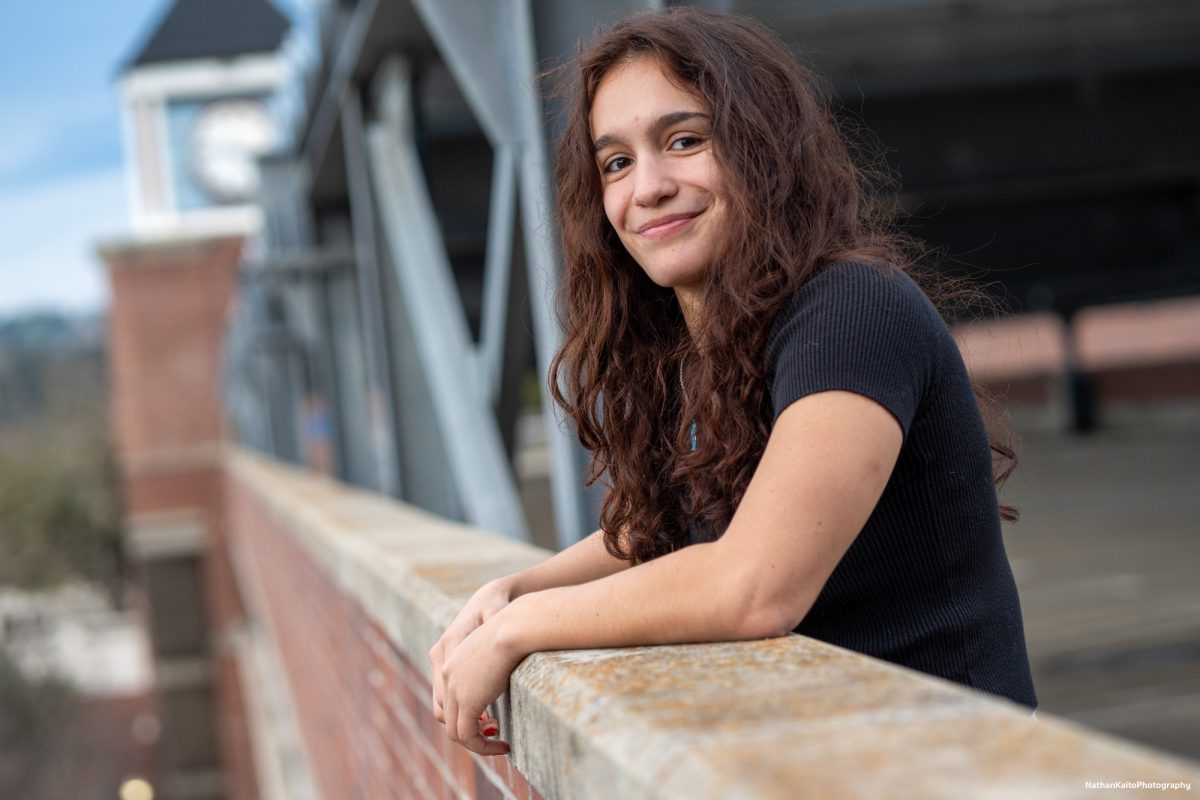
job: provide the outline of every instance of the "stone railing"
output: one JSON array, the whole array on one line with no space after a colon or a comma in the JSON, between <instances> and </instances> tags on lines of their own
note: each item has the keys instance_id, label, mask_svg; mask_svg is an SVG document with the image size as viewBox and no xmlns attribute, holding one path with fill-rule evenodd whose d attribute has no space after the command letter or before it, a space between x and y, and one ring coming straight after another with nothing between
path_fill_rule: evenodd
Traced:
<instances>
[{"instance_id":1,"label":"stone railing","mask_svg":"<svg viewBox=\"0 0 1200 800\"><path fill-rule=\"evenodd\" d=\"M259 773L273 758L291 765L271 771L280 796L392 798L397 797L615 798L1094 797L1090 783L1200 783L1200 767L1044 715L1034 722L1023 708L962 687L795 635L757 642L534 653L517 668L496 707L503 737L513 745L508 757L480 758L449 742L431 714L427 652L470 594L485 581L536 562L548 552L427 515L423 512L233 449L226 458L229 547L259 646L285 677L291 709L277 715L300 728L299 744L280 747L287 737L256 733Z\"/></svg>"}]
</instances>

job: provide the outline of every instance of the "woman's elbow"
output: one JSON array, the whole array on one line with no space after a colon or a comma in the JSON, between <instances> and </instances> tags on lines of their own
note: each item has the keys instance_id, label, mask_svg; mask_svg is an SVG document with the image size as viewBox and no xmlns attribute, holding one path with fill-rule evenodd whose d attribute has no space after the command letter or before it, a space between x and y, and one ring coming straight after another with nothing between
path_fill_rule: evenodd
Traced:
<instances>
[{"instance_id":1,"label":"woman's elbow","mask_svg":"<svg viewBox=\"0 0 1200 800\"><path fill-rule=\"evenodd\" d=\"M771 567L722 553L714 545L713 556L717 569L723 568L727 571L721 582L729 590L721 595L722 616L736 639L743 640L773 638L787 635L799 624L815 601L817 595L804 589L805 581L797 579L795 575L774 579Z\"/></svg>"},{"instance_id":2,"label":"woman's elbow","mask_svg":"<svg viewBox=\"0 0 1200 800\"><path fill-rule=\"evenodd\" d=\"M747 639L771 639L791 633L804 617L803 613L799 615L787 613L786 609L768 608L759 613L750 615L746 622Z\"/></svg>"},{"instance_id":3,"label":"woman's elbow","mask_svg":"<svg viewBox=\"0 0 1200 800\"><path fill-rule=\"evenodd\" d=\"M804 604L802 610L793 603L775 601L762 603L752 608L742 616L742 622L740 627L741 639L761 639L781 637L791 633L800 623L811 605L811 601Z\"/></svg>"}]
</instances>

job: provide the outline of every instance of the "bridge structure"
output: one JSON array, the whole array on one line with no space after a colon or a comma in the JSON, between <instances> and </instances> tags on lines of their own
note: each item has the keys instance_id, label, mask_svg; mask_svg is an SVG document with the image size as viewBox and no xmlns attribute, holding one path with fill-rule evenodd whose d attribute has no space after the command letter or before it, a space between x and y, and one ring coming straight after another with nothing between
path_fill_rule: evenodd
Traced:
<instances>
[{"instance_id":1,"label":"bridge structure","mask_svg":"<svg viewBox=\"0 0 1200 800\"><path fill-rule=\"evenodd\" d=\"M599 497L581 484L586 455L545 396L544 377L559 337L553 306L559 272L548 185L547 144L556 133L554 100L539 96L539 73L568 59L598 26L659 3L362 0L318 4L314 57L302 78L305 101L293 124L290 149L263 160L261 246L244 262L242 306L228 348L229 407L243 442L287 460L305 461L326 440L329 469L342 479L520 539L530 535L513 472L516 419L535 394L551 455L555 544L565 546L595 528ZM746 0L707 4L763 20L830 80L847 126L866 123L900 181L895 195L905 226L937 249L929 261L938 269L977 276L1016 310L1054 310L1069 322L1079 309L1101 303L1200 293L1200 227L1197 223L1200 111L1189 99L1200 76L1197 7L1182 0L1146 2L875 0L803 3ZM1096 416L1085 376L1068 362L1074 423L1085 429Z\"/></svg>"}]
</instances>

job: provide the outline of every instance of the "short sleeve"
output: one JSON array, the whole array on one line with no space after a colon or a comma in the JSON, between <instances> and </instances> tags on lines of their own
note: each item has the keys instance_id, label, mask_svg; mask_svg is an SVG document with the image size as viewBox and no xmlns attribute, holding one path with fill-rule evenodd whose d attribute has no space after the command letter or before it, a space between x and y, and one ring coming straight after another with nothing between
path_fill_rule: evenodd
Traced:
<instances>
[{"instance_id":1,"label":"short sleeve","mask_svg":"<svg viewBox=\"0 0 1200 800\"><path fill-rule=\"evenodd\" d=\"M775 420L788 405L805 396L823 391L842 390L864 395L886 408L898 421L906 438L923 397L932 384L941 349L954 342L936 309L912 279L900 270L886 270L865 263L837 263L821 269L784 305L773 326L765 347Z\"/></svg>"}]
</instances>

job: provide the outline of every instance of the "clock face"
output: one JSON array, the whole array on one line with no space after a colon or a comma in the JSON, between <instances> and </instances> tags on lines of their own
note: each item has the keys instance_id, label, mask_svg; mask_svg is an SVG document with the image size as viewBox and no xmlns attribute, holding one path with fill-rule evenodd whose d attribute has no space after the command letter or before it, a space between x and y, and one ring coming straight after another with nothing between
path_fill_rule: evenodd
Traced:
<instances>
[{"instance_id":1,"label":"clock face","mask_svg":"<svg viewBox=\"0 0 1200 800\"><path fill-rule=\"evenodd\" d=\"M201 186L218 200L226 202L246 201L252 198L259 185L259 174L256 159L270 150L276 143L275 127L263 105L257 101L242 99L215 102L205 107L198 116L191 131L189 143L189 159L191 171Z\"/></svg>"}]
</instances>

